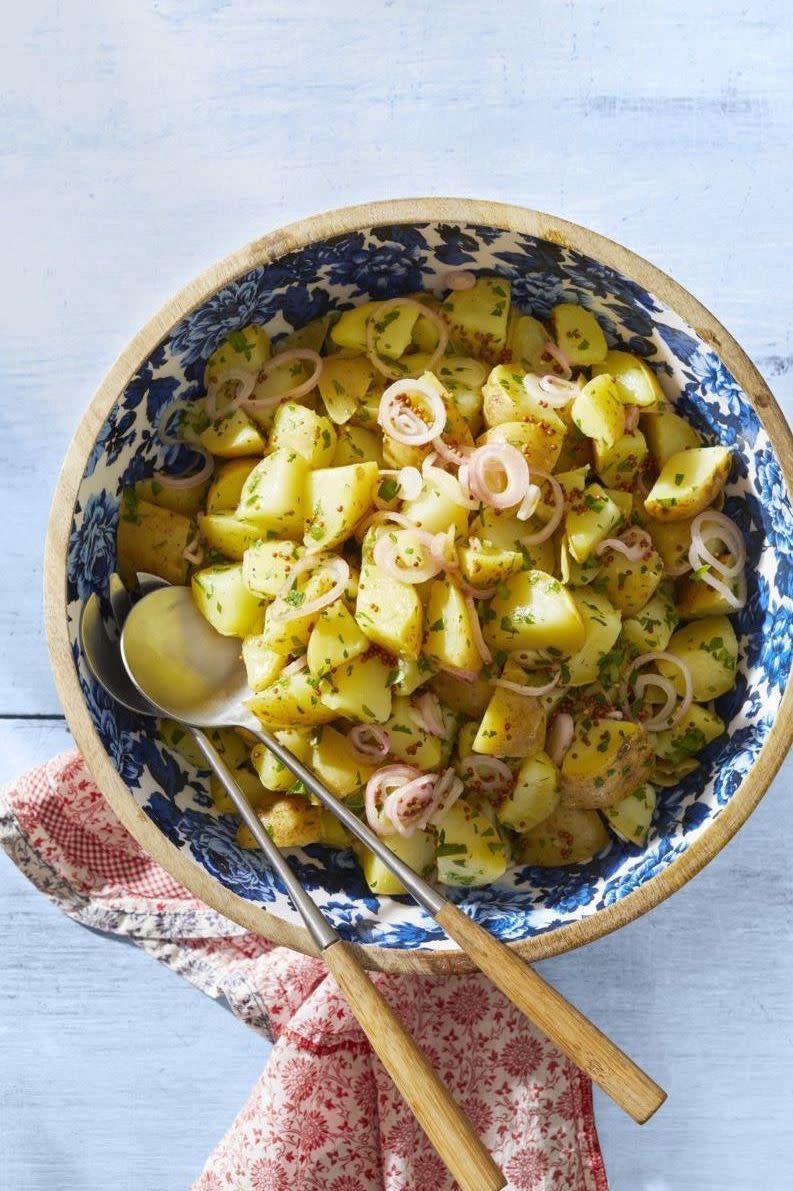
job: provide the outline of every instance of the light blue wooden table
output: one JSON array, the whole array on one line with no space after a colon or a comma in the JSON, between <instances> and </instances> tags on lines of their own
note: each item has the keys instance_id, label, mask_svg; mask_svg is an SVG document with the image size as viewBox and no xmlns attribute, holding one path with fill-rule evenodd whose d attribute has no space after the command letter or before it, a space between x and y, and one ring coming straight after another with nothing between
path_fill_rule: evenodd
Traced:
<instances>
[{"instance_id":1,"label":"light blue wooden table","mask_svg":"<svg viewBox=\"0 0 793 1191\"><path fill-rule=\"evenodd\" d=\"M377 197L416 194L464 194L522 203L578 220L629 245L682 281L738 335L790 413L793 409L790 309L793 12L784 1L632 4L504 0L492 9L464 0L233 3L229 0L29 1L5 6L0 31L0 208L4 214L0 372L3 595L0 601L0 778L6 778L69 744L48 669L39 608L42 546L50 491L70 434L91 391L130 335L171 292L209 262L271 227L316 210ZM790 764L740 835L693 883L649 917L586 949L542 965L545 974L626 1046L670 1090L669 1104L641 1131L600 1098L598 1120L613 1191L784 1191L792 1185L791 950ZM183 1191L232 1117L266 1060L266 1047L222 1010L135 950L97 937L63 919L0 858L0 1191Z\"/></svg>"}]
</instances>

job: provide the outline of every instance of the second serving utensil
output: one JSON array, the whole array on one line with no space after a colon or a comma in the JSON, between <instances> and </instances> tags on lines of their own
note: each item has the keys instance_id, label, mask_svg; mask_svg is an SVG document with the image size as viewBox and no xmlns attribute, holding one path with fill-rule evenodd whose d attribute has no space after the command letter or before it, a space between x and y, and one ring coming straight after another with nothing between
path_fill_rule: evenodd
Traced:
<instances>
[{"instance_id":1,"label":"second serving utensil","mask_svg":"<svg viewBox=\"0 0 793 1191\"><path fill-rule=\"evenodd\" d=\"M443 1161L464 1191L496 1191L505 1186L505 1179L469 1120L360 964L353 950L343 941L300 884L284 856L264 828L222 757L202 729L184 725L223 785L239 813L283 883L314 942L375 1051ZM95 678L114 699L137 714L154 716L160 713L131 682L121 660L118 645L110 640L104 627L99 599L93 594L82 607L79 629L82 652ZM121 629L132 605L124 588L110 581L110 604ZM143 589L150 591L163 585L155 577Z\"/></svg>"},{"instance_id":2,"label":"second serving utensil","mask_svg":"<svg viewBox=\"0 0 793 1191\"><path fill-rule=\"evenodd\" d=\"M666 1099L666 1093L601 1031L507 947L479 926L404 863L343 803L336 799L311 771L262 726L244 704L249 691L237 639L220 636L197 611L188 587L168 587L145 596L133 609L125 623L120 647L125 666L136 686L162 714L201 727L238 726L251 732L367 847L396 875L410 895L434 918L502 992L639 1124L647 1121Z\"/></svg>"}]
</instances>

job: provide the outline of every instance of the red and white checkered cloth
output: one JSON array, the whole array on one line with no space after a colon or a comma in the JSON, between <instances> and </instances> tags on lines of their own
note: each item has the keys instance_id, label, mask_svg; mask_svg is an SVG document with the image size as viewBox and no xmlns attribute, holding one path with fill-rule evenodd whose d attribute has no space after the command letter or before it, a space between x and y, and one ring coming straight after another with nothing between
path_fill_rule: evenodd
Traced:
<instances>
[{"instance_id":1,"label":"red and white checkered cloth","mask_svg":"<svg viewBox=\"0 0 793 1191\"><path fill-rule=\"evenodd\" d=\"M236 1016L274 1041L270 1061L235 1121L208 1159L194 1191L452 1191L455 1185L384 1071L321 961L267 943L206 907L148 858L115 818L76 752L58 757L7 787L0 795L0 842L29 879L72 918L95 929L125 936L215 998L224 998ZM608 1191L592 1110L591 1086L587 1078L532 1028L482 976L426 978L378 975L376 981L475 1125L516 1191Z\"/></svg>"}]
</instances>

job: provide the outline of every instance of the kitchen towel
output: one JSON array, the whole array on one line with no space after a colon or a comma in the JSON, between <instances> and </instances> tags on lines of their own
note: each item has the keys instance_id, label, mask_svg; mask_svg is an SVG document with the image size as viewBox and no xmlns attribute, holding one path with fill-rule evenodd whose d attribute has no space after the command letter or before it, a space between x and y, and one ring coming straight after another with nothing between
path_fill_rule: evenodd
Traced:
<instances>
[{"instance_id":1,"label":"kitchen towel","mask_svg":"<svg viewBox=\"0 0 793 1191\"><path fill-rule=\"evenodd\" d=\"M224 1001L236 1016L274 1043L268 1064L227 1133L211 1153L192 1191L453 1191L455 1185L380 1064L321 961L269 943L206 907L144 854L107 805L77 752L54 758L0 792L0 843L32 883L73 919L98 931L125 937L214 998ZM481 976L421 977L378 974L373 978L470 1117L516 1191L608 1191L593 1115L591 1083Z\"/></svg>"}]
</instances>

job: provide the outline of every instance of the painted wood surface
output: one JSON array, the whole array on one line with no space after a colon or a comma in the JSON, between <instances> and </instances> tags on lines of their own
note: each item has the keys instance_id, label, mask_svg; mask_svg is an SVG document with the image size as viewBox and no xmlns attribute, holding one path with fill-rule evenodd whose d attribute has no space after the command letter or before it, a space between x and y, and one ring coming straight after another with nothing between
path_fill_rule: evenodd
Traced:
<instances>
[{"instance_id":1,"label":"painted wood surface","mask_svg":"<svg viewBox=\"0 0 793 1191\"><path fill-rule=\"evenodd\" d=\"M132 333L171 292L214 259L268 229L313 211L380 196L466 193L525 204L582 222L647 256L702 299L746 347L790 415L793 410L793 357L787 296L793 241L790 219L793 13L779 0L641 4L504 0L494 13L468 0L396 3L242 3L225 0L30 1L5 11L0 32L0 203L5 219L0 330L0 469L8 479L0 535L6 585L0 604L0 779L66 746L64 731L58 717L40 620L40 557L50 491L71 432L92 390ZM670 1101L643 1130L598 1099L599 1124L613 1191L783 1191L791 1182L793 1076L790 1069L791 906L789 763L738 838L690 885L645 919L586 949L540 965L540 970L668 1088ZM188 1186L206 1152L232 1118L265 1059L263 1044L216 1006L133 949L103 940L63 920L0 859L0 1190L9 1191L177 1190Z\"/></svg>"}]
</instances>

